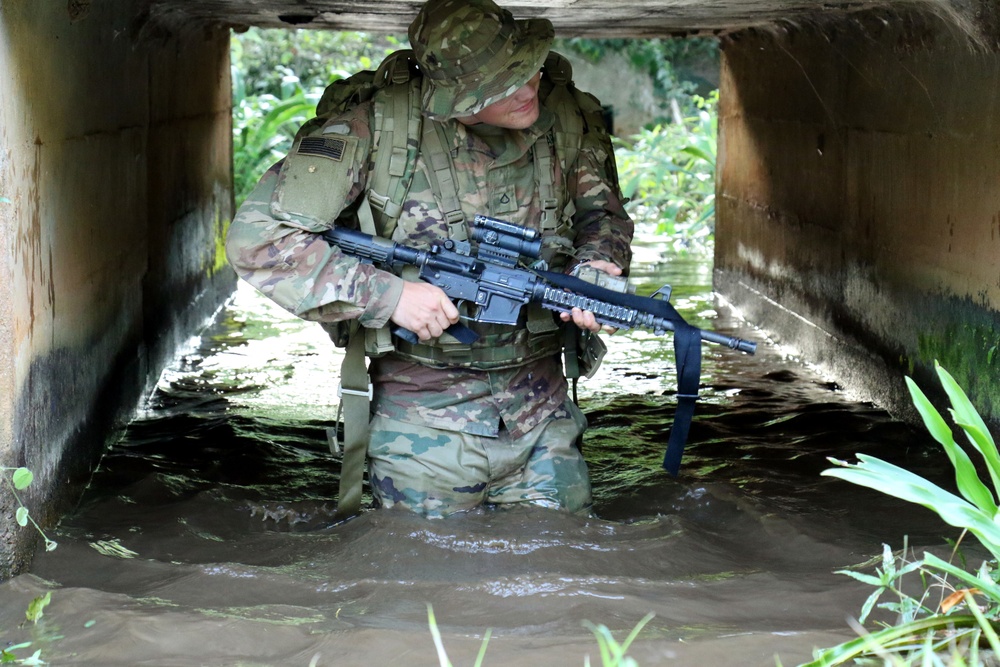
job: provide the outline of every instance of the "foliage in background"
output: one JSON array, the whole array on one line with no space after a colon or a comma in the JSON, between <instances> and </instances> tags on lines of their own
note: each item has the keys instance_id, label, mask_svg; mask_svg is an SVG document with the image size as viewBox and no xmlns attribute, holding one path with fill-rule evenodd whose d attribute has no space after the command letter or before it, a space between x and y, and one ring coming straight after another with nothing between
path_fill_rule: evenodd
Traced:
<instances>
[{"instance_id":1,"label":"foliage in background","mask_svg":"<svg viewBox=\"0 0 1000 667\"><path fill-rule=\"evenodd\" d=\"M715 39L707 38L672 39L594 39L571 38L557 40L554 49L578 54L593 63L599 63L608 53L624 53L636 70L647 73L652 82L654 94L660 99L677 101L682 116L693 114L698 110L697 97L707 96L715 86L699 75L699 70L706 69L718 70L719 61L718 44ZM654 118L647 129L677 120L670 118Z\"/></svg>"},{"instance_id":2,"label":"foliage in background","mask_svg":"<svg viewBox=\"0 0 1000 667\"><path fill-rule=\"evenodd\" d=\"M802 667L822 667L852 663L867 656L891 665L980 665L982 651L987 648L1000 657L1000 639L996 633L1000 617L1000 591L998 565L1000 557L1000 454L986 424L952 376L936 363L936 371L950 401L953 421L965 435L971 449L980 455L988 475L988 484L981 479L974 462L953 437L952 429L911 378L906 378L911 397L929 432L943 447L955 471L957 495L905 469L872 456L857 454L859 464L830 459L837 467L823 471L824 475L837 477L929 508L947 523L973 535L992 556L973 573L927 552L918 560L906 562L906 549L897 557L886 546L878 576L846 572L854 578L877 587L862 609L862 622L885 591L895 595L898 601L877 605L898 614L898 623L841 645L818 653L815 660ZM911 572L918 573L926 586L920 598L902 593L900 579ZM936 605L930 601L932 589L940 591Z\"/></svg>"},{"instance_id":3,"label":"foliage in background","mask_svg":"<svg viewBox=\"0 0 1000 667\"><path fill-rule=\"evenodd\" d=\"M333 81L348 76L358 70L372 69L389 53L405 46L405 38L389 35L372 35L365 33L251 28L244 33L234 34L231 43L231 55L233 66L242 72L246 94L252 96L267 94L279 96L283 93L286 79L295 79L304 90L321 89Z\"/></svg>"},{"instance_id":4,"label":"foliage in background","mask_svg":"<svg viewBox=\"0 0 1000 667\"><path fill-rule=\"evenodd\" d=\"M288 93L279 97L268 93L252 96L246 96L240 72L233 70L233 149L234 193L236 205L240 205L250 193L263 173L288 152L295 133L304 122L313 116L322 91L305 92L297 81L289 80L285 82Z\"/></svg>"},{"instance_id":5,"label":"foliage in background","mask_svg":"<svg viewBox=\"0 0 1000 667\"><path fill-rule=\"evenodd\" d=\"M668 124L645 130L628 141L616 140L616 150L622 191L630 200L626 208L636 221L656 224L656 233L673 239L675 251L709 252L714 241L715 201L715 178L717 143L717 115L718 91L705 98L696 97L697 113L684 119L683 124Z\"/></svg>"}]
</instances>

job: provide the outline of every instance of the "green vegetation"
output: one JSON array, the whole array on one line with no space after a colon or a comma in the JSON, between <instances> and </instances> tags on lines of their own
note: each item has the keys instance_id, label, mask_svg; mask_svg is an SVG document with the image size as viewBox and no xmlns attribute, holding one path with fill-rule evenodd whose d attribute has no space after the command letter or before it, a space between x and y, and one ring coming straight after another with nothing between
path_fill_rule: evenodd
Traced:
<instances>
[{"instance_id":1,"label":"green vegetation","mask_svg":"<svg viewBox=\"0 0 1000 667\"><path fill-rule=\"evenodd\" d=\"M698 112L698 96L708 96L714 87L698 74L699 70L719 70L719 53L717 40L710 38L671 39L594 39L572 38L555 41L554 50L566 53L574 53L594 63L600 63L605 56L612 53L620 53L626 56L637 73L643 73L649 76L654 94L660 99L676 102L682 114L690 115ZM673 118L652 118L647 129L670 123Z\"/></svg>"},{"instance_id":2,"label":"green vegetation","mask_svg":"<svg viewBox=\"0 0 1000 667\"><path fill-rule=\"evenodd\" d=\"M8 664L32 666L46 665L47 663L40 659L41 650L36 650L31 656L23 658L18 658L16 652L31 646L31 642L25 642L9 646L0 650L0 664Z\"/></svg>"},{"instance_id":3,"label":"green vegetation","mask_svg":"<svg viewBox=\"0 0 1000 667\"><path fill-rule=\"evenodd\" d=\"M628 142L617 140L616 155L618 161L622 191L630 200L626 207L635 220L655 223L657 234L671 238L675 251L710 252L714 240L715 200L715 178L717 143L717 115L718 91L706 98L696 97L697 113L680 124L659 125L630 138Z\"/></svg>"},{"instance_id":4,"label":"green vegetation","mask_svg":"<svg viewBox=\"0 0 1000 667\"><path fill-rule=\"evenodd\" d=\"M4 480L18 505L15 515L15 519L20 526L25 527L30 522L44 539L46 551L51 551L57 547L57 543L49 539L41 528L30 514L20 497L17 491L24 491L33 481L33 473L27 468L23 467L13 468L0 466L0 471L3 475Z\"/></svg>"},{"instance_id":5,"label":"green vegetation","mask_svg":"<svg viewBox=\"0 0 1000 667\"><path fill-rule=\"evenodd\" d=\"M623 642L619 643L613 636L608 628L603 625L596 625L586 621L584 625L591 629L598 643L603 667L638 667L638 663L626 654L627 650L644 626L653 618L655 614L651 612L638 622ZM590 667L589 654L585 661L585 666Z\"/></svg>"},{"instance_id":6,"label":"green vegetation","mask_svg":"<svg viewBox=\"0 0 1000 667\"><path fill-rule=\"evenodd\" d=\"M1000 454L986 425L954 378L938 364L934 366L951 405L949 411L956 426L964 433L970 447L980 456L988 476L988 483L982 479L967 451L955 441L951 427L912 380L907 378L910 393L928 431L943 447L955 471L957 495L905 469L872 456L858 454L858 464L830 459L837 466L822 473L925 506L939 515L946 523L974 536L992 557L972 573L926 551L920 558L910 559L906 548L898 555L885 546L881 567L874 576L848 570L845 574L876 587L864 606L859 619L862 623L876 606L898 614L898 623L870 633L859 626L859 638L816 654L815 660L801 667L824 667L847 664L917 665L980 665L984 649L1000 657L1000 639L996 633L1000 617L1000 524ZM923 589L918 597L903 592L901 582L904 575L918 575ZM886 592L896 601L877 603Z\"/></svg>"}]
</instances>

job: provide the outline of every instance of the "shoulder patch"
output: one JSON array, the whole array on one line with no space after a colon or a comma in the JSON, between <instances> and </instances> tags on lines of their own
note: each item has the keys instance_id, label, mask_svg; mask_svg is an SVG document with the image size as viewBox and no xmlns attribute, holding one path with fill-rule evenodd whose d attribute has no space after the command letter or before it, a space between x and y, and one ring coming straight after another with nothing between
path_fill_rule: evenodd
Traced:
<instances>
[{"instance_id":1,"label":"shoulder patch","mask_svg":"<svg viewBox=\"0 0 1000 667\"><path fill-rule=\"evenodd\" d=\"M353 172L359 139L353 136L308 136L300 139L283 163L271 203L271 211L275 216L311 231L321 231L328 228L345 207L354 176Z\"/></svg>"},{"instance_id":2,"label":"shoulder patch","mask_svg":"<svg viewBox=\"0 0 1000 667\"><path fill-rule=\"evenodd\" d=\"M330 159L338 162L342 160L344 155L347 144L347 140L343 138L325 136L321 137L312 136L302 138L296 152L297 155L320 157Z\"/></svg>"}]
</instances>

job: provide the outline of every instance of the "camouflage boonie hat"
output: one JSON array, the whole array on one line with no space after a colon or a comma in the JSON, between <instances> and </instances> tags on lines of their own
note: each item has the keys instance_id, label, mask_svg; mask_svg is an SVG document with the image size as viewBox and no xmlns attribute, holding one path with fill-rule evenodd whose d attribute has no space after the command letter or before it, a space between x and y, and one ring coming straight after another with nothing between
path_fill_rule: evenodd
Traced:
<instances>
[{"instance_id":1,"label":"camouflage boonie hat","mask_svg":"<svg viewBox=\"0 0 1000 667\"><path fill-rule=\"evenodd\" d=\"M526 83L539 71L549 51L554 35L552 24L546 19L515 20L509 11L498 6L491 0L428 0L409 27L410 44L427 82L423 102L424 115L437 120L473 115L491 104L509 96Z\"/></svg>"}]
</instances>

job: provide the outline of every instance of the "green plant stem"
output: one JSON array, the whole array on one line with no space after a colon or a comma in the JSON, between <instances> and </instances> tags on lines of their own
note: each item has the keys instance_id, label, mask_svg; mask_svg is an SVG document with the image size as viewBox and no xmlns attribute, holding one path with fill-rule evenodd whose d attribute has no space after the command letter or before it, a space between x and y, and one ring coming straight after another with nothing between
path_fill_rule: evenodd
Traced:
<instances>
[{"instance_id":1,"label":"green plant stem","mask_svg":"<svg viewBox=\"0 0 1000 667\"><path fill-rule=\"evenodd\" d=\"M873 646L886 647L896 642L912 637L916 633L950 627L977 627L978 619L973 615L937 616L915 621L904 626L891 627L874 633L867 634L859 638L821 652L814 661L799 666L801 667L829 667L842 664L861 656Z\"/></svg>"}]
</instances>

